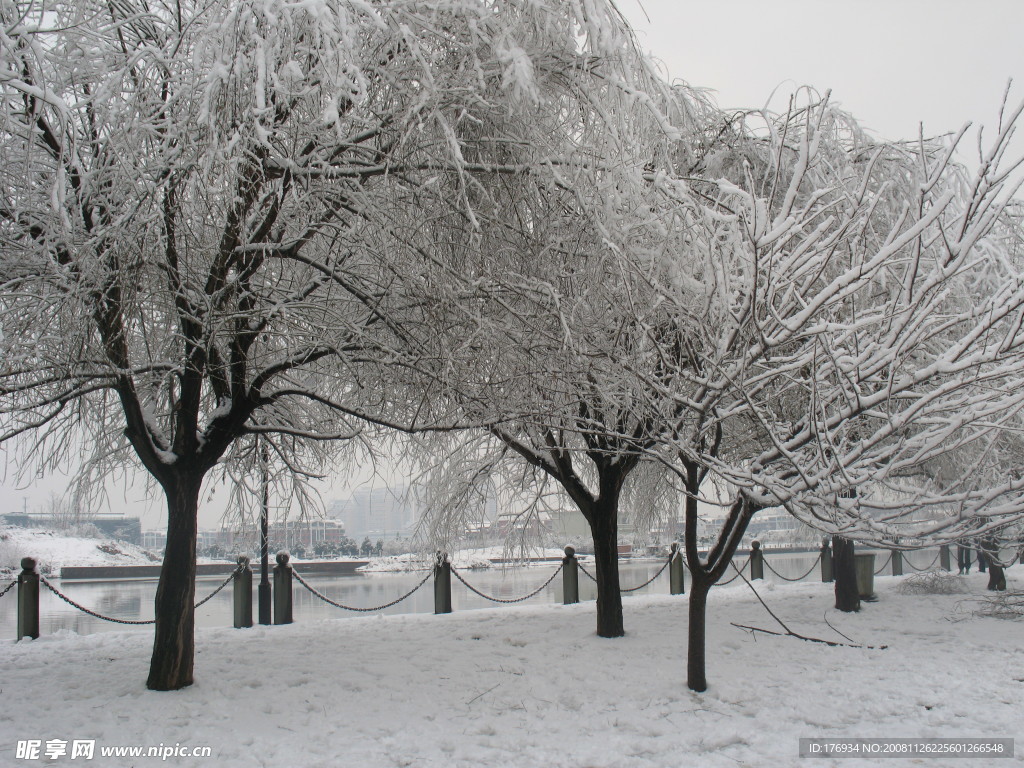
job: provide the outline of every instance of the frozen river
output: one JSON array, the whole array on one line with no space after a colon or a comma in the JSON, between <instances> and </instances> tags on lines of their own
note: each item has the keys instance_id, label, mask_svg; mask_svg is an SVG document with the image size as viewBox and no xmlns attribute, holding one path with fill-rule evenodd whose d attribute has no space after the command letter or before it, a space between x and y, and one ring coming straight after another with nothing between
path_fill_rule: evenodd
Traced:
<instances>
[{"instance_id":1,"label":"frozen river","mask_svg":"<svg viewBox=\"0 0 1024 768\"><path fill-rule=\"evenodd\" d=\"M103 581L50 581L75 602L104 615L124 619L151 619L156 579L127 579ZM365 608L386 604L408 592L428 575L423 571L338 575L304 574L305 581L330 599L352 607ZM463 577L482 593L507 600L529 594L547 581L558 567L557 561L527 565L460 571ZM106 631L151 630L150 625L125 625L99 620L72 607L41 585L40 604L40 632L45 636L65 629L81 634ZM790 579L821 580L816 553L769 554L766 561L779 575L765 568L765 579L771 581ZM324 603L295 581L293 586L295 622L334 617L348 617L366 614L343 610ZM232 584L196 610L196 624L202 627L232 626ZM623 590L642 584L661 570L665 560L620 560L620 579ZM433 612L433 582L429 579L421 588L403 602L380 611L387 614ZM452 576L452 604L454 612L499 606L473 593ZM16 632L16 588L0 600L0 634L12 638ZM559 603L562 599L562 579L560 575L528 603ZM669 578L667 569L650 584L630 594L668 594ZM936 558L936 549L904 554L905 559L918 569L927 568ZM196 600L206 597L223 581L223 577L200 577L197 581ZM580 573L580 601L594 600L597 594L593 582ZM888 553L876 554L875 567L884 576L892 572L886 561ZM259 578L258 565L254 573L254 599ZM593 563L589 558L581 562L593 574ZM746 553L737 556L737 564L746 562ZM728 571L723 581L733 578L735 571ZM905 567L905 574L913 572L913 567ZM259 617L254 603L254 621Z\"/></svg>"}]
</instances>

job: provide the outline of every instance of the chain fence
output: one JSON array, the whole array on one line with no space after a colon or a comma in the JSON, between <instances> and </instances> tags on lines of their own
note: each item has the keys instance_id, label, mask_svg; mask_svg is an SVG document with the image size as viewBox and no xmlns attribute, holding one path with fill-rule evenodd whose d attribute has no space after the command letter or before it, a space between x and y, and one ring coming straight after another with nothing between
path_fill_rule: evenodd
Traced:
<instances>
[{"instance_id":1,"label":"chain fence","mask_svg":"<svg viewBox=\"0 0 1024 768\"><path fill-rule=\"evenodd\" d=\"M724 586L729 584L739 578L743 570L747 568L750 563L750 558L748 557L744 564L737 569L733 561L730 561L730 565L736 570L736 574L731 578L725 581L720 581L716 582L715 586Z\"/></svg>"},{"instance_id":2,"label":"chain fence","mask_svg":"<svg viewBox=\"0 0 1024 768\"><path fill-rule=\"evenodd\" d=\"M333 600L317 590L305 581L293 567L291 571L295 579L313 595L328 604L341 609L356 612L362 612L366 613L384 610L400 603L416 592L430 579L433 574L433 570L428 571L425 577L411 590L395 600L379 606L371 607L357 607L349 606Z\"/></svg>"},{"instance_id":3,"label":"chain fence","mask_svg":"<svg viewBox=\"0 0 1024 768\"><path fill-rule=\"evenodd\" d=\"M60 599L82 612L101 620L124 625L148 625L155 624L156 619L144 620L121 619L104 615L88 608L78 603L63 593L57 588L45 577L40 574L39 579L42 584ZM193 607L198 608L210 600L228 584L242 568L238 567L233 571L227 577L215 590L202 600Z\"/></svg>"},{"instance_id":4,"label":"chain fence","mask_svg":"<svg viewBox=\"0 0 1024 768\"><path fill-rule=\"evenodd\" d=\"M40 582L45 586L59 598L73 607L85 613L98 619L114 623L129 625L144 625L155 624L155 619L149 620L138 620L120 619L106 616L87 608L76 602L61 592L55 587L44 577L40 575Z\"/></svg>"},{"instance_id":5,"label":"chain fence","mask_svg":"<svg viewBox=\"0 0 1024 768\"><path fill-rule=\"evenodd\" d=\"M890 551L889 555L878 569L874 571L874 575L880 575L882 572L891 561L892 559L893 553Z\"/></svg>"},{"instance_id":6,"label":"chain fence","mask_svg":"<svg viewBox=\"0 0 1024 768\"><path fill-rule=\"evenodd\" d=\"M235 576L242 571L243 566L239 565L235 570L231 572L223 582L211 593L207 597L195 604L194 608L199 608L214 597L230 583Z\"/></svg>"},{"instance_id":7,"label":"chain fence","mask_svg":"<svg viewBox=\"0 0 1024 768\"><path fill-rule=\"evenodd\" d=\"M637 591L647 586L660 576L670 564L674 553L673 553L656 573L644 583L638 586L629 588L624 588L620 589L620 593L628 593Z\"/></svg>"},{"instance_id":8,"label":"chain fence","mask_svg":"<svg viewBox=\"0 0 1024 768\"><path fill-rule=\"evenodd\" d=\"M13 587L17 585L17 579L13 579L0 593L0 598L1 598L14 588Z\"/></svg>"},{"instance_id":9,"label":"chain fence","mask_svg":"<svg viewBox=\"0 0 1024 768\"><path fill-rule=\"evenodd\" d=\"M918 568L911 562L909 558L904 558L904 564L908 566L911 569L917 572L923 572L931 570L938 562L941 554L941 551L936 553L935 557L929 565L922 568Z\"/></svg>"},{"instance_id":10,"label":"chain fence","mask_svg":"<svg viewBox=\"0 0 1024 768\"><path fill-rule=\"evenodd\" d=\"M433 575L435 569L427 569L423 579L413 588L396 599L379 606L367 607L349 606L329 598L307 582L293 567L292 573L300 584L313 595L325 603L344 610L367 613L385 610L406 600L422 588ZM471 592L484 599L495 603L514 604L533 598L545 590L564 569L564 561L538 588L521 597L513 598L502 598L489 595L474 586L453 566L450 571ZM155 619L144 620L122 619L105 615L85 607L62 592L45 577L40 575L40 582L61 600L78 610L100 620L127 625L146 625L155 624ZM787 577L779 572L766 557L761 558L764 565L776 577L788 582L798 582L806 578L819 566L822 556L821 551L805 572L795 577ZM669 556L657 571L640 585L620 589L621 594L635 592L648 586L661 576L671 563L673 556ZM242 569L241 565L227 576L211 593L194 605L198 608L210 601L228 585ZM726 580L717 582L717 586L725 586L738 579L752 563L749 556L740 567L730 562L735 572L734 576ZM942 551L936 553L930 564L922 568L915 566L906 556L903 562L910 569L920 573L932 570L939 561ZM891 550L883 563L874 571L875 575L881 574L892 562L894 554ZM581 562L577 561L579 570L596 585L597 579ZM17 584L17 579L12 579L0 592L0 598L12 591ZM1022 558L1018 551L1005 565L996 560L995 564L1007 568Z\"/></svg>"},{"instance_id":11,"label":"chain fence","mask_svg":"<svg viewBox=\"0 0 1024 768\"><path fill-rule=\"evenodd\" d=\"M581 561L577 561L578 569L587 576L590 580L596 584L597 580L585 567Z\"/></svg>"},{"instance_id":12,"label":"chain fence","mask_svg":"<svg viewBox=\"0 0 1024 768\"><path fill-rule=\"evenodd\" d=\"M452 574L473 593L487 600L497 603L510 604L522 602L539 594L552 583L555 578L562 570L564 566L564 561L542 585L532 592L522 597L511 599L497 598L484 593L474 587L453 567L450 568Z\"/></svg>"},{"instance_id":13,"label":"chain fence","mask_svg":"<svg viewBox=\"0 0 1024 768\"><path fill-rule=\"evenodd\" d=\"M819 552L818 556L805 573L798 577L792 578L784 576L775 569L768 560L767 558L763 558L763 562L766 568L777 577L788 582L798 582L810 575L820 563L821 557L821 553Z\"/></svg>"}]
</instances>

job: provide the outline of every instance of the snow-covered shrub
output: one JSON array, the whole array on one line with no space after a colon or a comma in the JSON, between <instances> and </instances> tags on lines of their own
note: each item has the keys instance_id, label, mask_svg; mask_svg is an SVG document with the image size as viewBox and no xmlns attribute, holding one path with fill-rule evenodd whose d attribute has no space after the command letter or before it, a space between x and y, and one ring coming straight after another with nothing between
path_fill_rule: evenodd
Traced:
<instances>
[{"instance_id":1,"label":"snow-covered shrub","mask_svg":"<svg viewBox=\"0 0 1024 768\"><path fill-rule=\"evenodd\" d=\"M961 594L968 590L964 581L957 576L943 571L926 571L921 573L916 573L908 577L895 588L900 594L923 595Z\"/></svg>"}]
</instances>

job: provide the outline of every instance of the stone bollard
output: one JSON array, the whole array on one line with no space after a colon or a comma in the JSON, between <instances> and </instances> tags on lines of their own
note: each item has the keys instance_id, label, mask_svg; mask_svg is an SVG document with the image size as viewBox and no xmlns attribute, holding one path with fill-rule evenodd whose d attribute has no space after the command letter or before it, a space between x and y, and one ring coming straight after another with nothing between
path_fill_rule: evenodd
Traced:
<instances>
[{"instance_id":1,"label":"stone bollard","mask_svg":"<svg viewBox=\"0 0 1024 768\"><path fill-rule=\"evenodd\" d=\"M752 548L750 554L750 566L751 580L764 580L764 555L759 541L756 540L752 542Z\"/></svg>"},{"instance_id":2,"label":"stone bollard","mask_svg":"<svg viewBox=\"0 0 1024 768\"><path fill-rule=\"evenodd\" d=\"M451 566L446 553L438 552L436 556L436 562L434 568L434 592L435 614L446 614L452 612L451 586Z\"/></svg>"},{"instance_id":3,"label":"stone bollard","mask_svg":"<svg viewBox=\"0 0 1024 768\"><path fill-rule=\"evenodd\" d=\"M949 545L942 545L940 548L940 556L939 554L940 567L947 572L951 571L951 557Z\"/></svg>"},{"instance_id":4,"label":"stone bollard","mask_svg":"<svg viewBox=\"0 0 1024 768\"><path fill-rule=\"evenodd\" d=\"M670 594L675 595L685 594L685 582L684 578L685 572L682 553L679 548L677 543L673 543L671 548L672 552L669 568L670 574Z\"/></svg>"},{"instance_id":5,"label":"stone bollard","mask_svg":"<svg viewBox=\"0 0 1024 768\"><path fill-rule=\"evenodd\" d=\"M249 558L241 555L237 561L239 566L233 575L233 594L234 628L248 628L253 626L252 595L252 588L253 574L249 564Z\"/></svg>"},{"instance_id":6,"label":"stone bollard","mask_svg":"<svg viewBox=\"0 0 1024 768\"><path fill-rule=\"evenodd\" d=\"M564 548L565 556L563 560L563 605L575 604L579 602L579 571L578 562L575 556L575 549L569 545Z\"/></svg>"},{"instance_id":7,"label":"stone bollard","mask_svg":"<svg viewBox=\"0 0 1024 768\"><path fill-rule=\"evenodd\" d=\"M904 572L903 567L903 552L898 550L892 550L892 576L902 576Z\"/></svg>"},{"instance_id":8,"label":"stone bollard","mask_svg":"<svg viewBox=\"0 0 1024 768\"><path fill-rule=\"evenodd\" d=\"M828 538L822 540L821 551L821 577L822 583L830 583L834 582L833 557Z\"/></svg>"},{"instance_id":9,"label":"stone bollard","mask_svg":"<svg viewBox=\"0 0 1024 768\"><path fill-rule=\"evenodd\" d=\"M292 570L289 563L290 557L289 553L282 551L275 556L278 564L274 569L273 586L273 620L275 625L289 624L293 622L292 574Z\"/></svg>"},{"instance_id":10,"label":"stone bollard","mask_svg":"<svg viewBox=\"0 0 1024 768\"><path fill-rule=\"evenodd\" d=\"M21 560L22 571L17 578L18 590L17 640L27 637L34 639L39 638L39 575L36 571L36 560L27 556Z\"/></svg>"}]
</instances>

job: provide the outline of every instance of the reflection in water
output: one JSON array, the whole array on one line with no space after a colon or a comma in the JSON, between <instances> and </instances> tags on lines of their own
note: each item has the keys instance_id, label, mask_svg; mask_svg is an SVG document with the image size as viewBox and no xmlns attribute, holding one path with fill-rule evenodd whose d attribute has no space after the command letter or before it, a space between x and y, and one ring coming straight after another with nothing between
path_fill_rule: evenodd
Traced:
<instances>
[{"instance_id":1,"label":"reflection in water","mask_svg":"<svg viewBox=\"0 0 1024 768\"><path fill-rule=\"evenodd\" d=\"M81 605L108 616L125 619L151 619L157 582L154 578L112 581L55 582L55 586ZM423 579L425 572L353 574L348 576L308 574L306 582L329 598L351 607L364 608L385 604L406 593ZM543 585L558 566L557 561L527 566L460 571L465 579L484 594L507 600L523 596ZM151 625L123 625L100 620L76 610L43 587L40 591L40 628L43 635L65 630L83 634L107 631L152 631ZM346 618L365 614L342 610L324 603L296 582L293 586L294 620L300 622L324 618ZM817 553L775 554L766 551L767 560L778 573L791 580L807 572L806 581L820 580L820 567L811 568ZM197 627L231 627L233 619L231 584L195 612ZM622 588L631 588L656 575L664 560L621 561L620 578ZM401 603L381 611L386 614L433 613L432 579L427 581L416 593ZM474 594L453 577L451 602L455 611L492 608L498 605ZM13 638L16 632L16 588L0 600L0 637ZM930 567L936 557L936 549L905 553L905 574ZM560 603L562 599L562 578L557 576L540 594L520 604ZM631 594L667 594L670 586L667 568L653 583ZM196 600L203 599L219 586L223 577L199 577L196 588ZM596 586L581 572L579 582L581 601L596 600ZM881 568L888 553L877 554L874 568ZM254 573L254 616L259 573ZM892 566L887 563L880 575L890 575ZM766 579L779 581L767 568ZM738 565L746 561L746 555L737 558ZM593 573L592 560L586 565Z\"/></svg>"}]
</instances>

